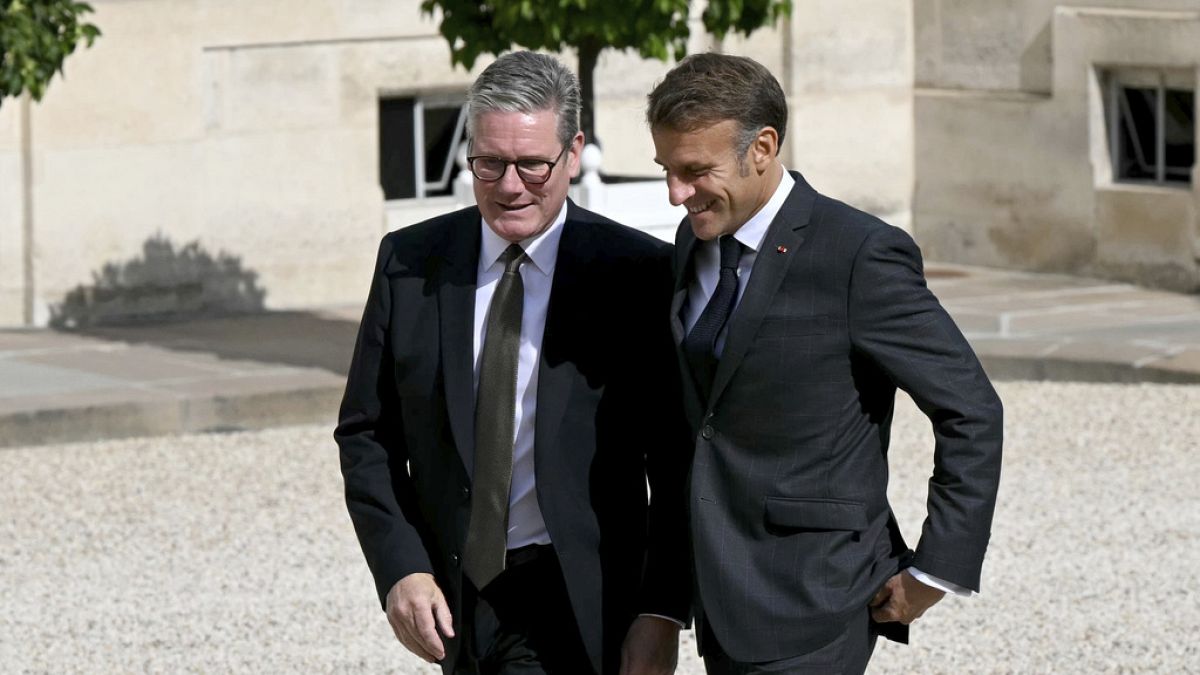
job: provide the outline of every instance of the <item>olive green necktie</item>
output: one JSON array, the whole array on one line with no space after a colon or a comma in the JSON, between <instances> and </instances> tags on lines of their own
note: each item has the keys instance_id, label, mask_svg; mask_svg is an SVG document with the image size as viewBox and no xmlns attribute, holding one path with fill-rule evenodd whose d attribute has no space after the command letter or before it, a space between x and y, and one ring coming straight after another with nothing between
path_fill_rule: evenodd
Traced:
<instances>
[{"instance_id":1,"label":"olive green necktie","mask_svg":"<svg viewBox=\"0 0 1200 675\"><path fill-rule=\"evenodd\" d=\"M505 267L490 304L482 350L475 413L475 452L473 468L473 495L464 553L464 570L477 589L482 589L504 570L507 541L508 508L513 458L516 385L524 289L519 267L528 259L520 245L511 244L499 258Z\"/></svg>"}]
</instances>

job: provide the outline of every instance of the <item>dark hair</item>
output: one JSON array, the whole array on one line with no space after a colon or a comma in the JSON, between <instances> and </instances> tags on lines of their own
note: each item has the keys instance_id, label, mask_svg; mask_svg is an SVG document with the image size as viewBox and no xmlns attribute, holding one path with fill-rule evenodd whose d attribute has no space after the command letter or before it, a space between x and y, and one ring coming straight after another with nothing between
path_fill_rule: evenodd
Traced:
<instances>
[{"instance_id":1,"label":"dark hair","mask_svg":"<svg viewBox=\"0 0 1200 675\"><path fill-rule=\"evenodd\" d=\"M786 132L787 114L786 98L778 81L765 67L750 58L714 53L702 53L689 56L679 62L649 94L646 118L651 128L663 127L681 131L692 131L728 120L737 121L740 128L735 143L735 151L739 157L743 156L762 128L768 126L777 130L781 147Z\"/></svg>"},{"instance_id":2,"label":"dark hair","mask_svg":"<svg viewBox=\"0 0 1200 675\"><path fill-rule=\"evenodd\" d=\"M467 132L472 136L479 117L486 112L510 112L531 113L551 109L556 112L559 141L565 146L569 145L579 129L580 89L578 81L574 74L554 57L529 51L518 51L503 55L485 69L470 88L468 94Z\"/></svg>"}]
</instances>

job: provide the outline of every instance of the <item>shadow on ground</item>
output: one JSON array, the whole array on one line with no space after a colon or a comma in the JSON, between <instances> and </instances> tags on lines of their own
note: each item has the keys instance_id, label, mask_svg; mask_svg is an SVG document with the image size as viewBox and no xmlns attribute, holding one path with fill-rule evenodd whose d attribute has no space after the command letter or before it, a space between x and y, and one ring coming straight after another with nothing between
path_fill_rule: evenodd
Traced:
<instances>
[{"instance_id":1,"label":"shadow on ground","mask_svg":"<svg viewBox=\"0 0 1200 675\"><path fill-rule=\"evenodd\" d=\"M357 331L357 323L306 312L264 312L255 314L155 323L143 323L121 326L95 326L71 332L84 335L134 344L148 344L171 350L200 351L214 354L223 359L248 360L307 368L319 368L341 375L347 374Z\"/></svg>"}]
</instances>

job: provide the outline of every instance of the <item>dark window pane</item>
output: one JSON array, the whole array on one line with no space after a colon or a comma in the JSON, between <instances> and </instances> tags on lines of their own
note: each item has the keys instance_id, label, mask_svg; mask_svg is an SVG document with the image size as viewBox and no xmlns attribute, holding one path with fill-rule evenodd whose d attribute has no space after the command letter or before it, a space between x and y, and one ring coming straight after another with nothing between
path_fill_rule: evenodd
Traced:
<instances>
[{"instance_id":1,"label":"dark window pane","mask_svg":"<svg viewBox=\"0 0 1200 675\"><path fill-rule=\"evenodd\" d=\"M1156 105L1157 89L1121 87L1118 94L1118 120L1119 142L1117 174L1118 179L1156 180Z\"/></svg>"},{"instance_id":2,"label":"dark window pane","mask_svg":"<svg viewBox=\"0 0 1200 675\"><path fill-rule=\"evenodd\" d=\"M430 184L437 183L438 187L432 187L425 192L429 196L450 194L453 178L458 172L458 168L454 161L454 154L457 150L458 139L455 135L461 106L445 107L432 107L426 106L424 110L425 156L425 181ZM443 183L443 174L448 178Z\"/></svg>"},{"instance_id":3,"label":"dark window pane","mask_svg":"<svg viewBox=\"0 0 1200 675\"><path fill-rule=\"evenodd\" d=\"M415 167L414 127L414 98L381 99L379 110L379 140L380 180L387 200L417 197Z\"/></svg>"},{"instance_id":4,"label":"dark window pane","mask_svg":"<svg viewBox=\"0 0 1200 675\"><path fill-rule=\"evenodd\" d=\"M1195 159L1195 110L1194 95L1193 91L1168 89L1165 93L1164 141L1165 145L1166 180L1190 183L1192 170Z\"/></svg>"}]
</instances>

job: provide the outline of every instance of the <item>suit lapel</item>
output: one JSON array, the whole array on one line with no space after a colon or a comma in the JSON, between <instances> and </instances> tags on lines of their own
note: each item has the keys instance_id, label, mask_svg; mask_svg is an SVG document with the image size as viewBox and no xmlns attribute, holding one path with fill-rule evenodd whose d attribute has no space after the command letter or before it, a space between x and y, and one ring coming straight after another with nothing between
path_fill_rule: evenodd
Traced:
<instances>
[{"instance_id":1,"label":"suit lapel","mask_svg":"<svg viewBox=\"0 0 1200 675\"><path fill-rule=\"evenodd\" d=\"M691 277L693 266L693 253L697 240L686 222L681 226L675 251L675 276L674 291L671 309L671 317L672 335L676 346L681 346L686 334L686 328L683 323L682 311L688 290L688 281Z\"/></svg>"},{"instance_id":2,"label":"suit lapel","mask_svg":"<svg viewBox=\"0 0 1200 675\"><path fill-rule=\"evenodd\" d=\"M473 337L475 296L480 243L480 217L477 210L469 209L462 219L452 224L445 250L445 260L437 281L442 362L447 409L454 442L469 476L473 474L474 440L474 341Z\"/></svg>"},{"instance_id":3,"label":"suit lapel","mask_svg":"<svg viewBox=\"0 0 1200 675\"><path fill-rule=\"evenodd\" d=\"M808 225L816 195L798 173L791 173L796 183L780 210L771 223L760 247L746 288L730 320L723 352L715 374L709 407L715 403L743 359L773 298L805 240L804 229Z\"/></svg>"},{"instance_id":4,"label":"suit lapel","mask_svg":"<svg viewBox=\"0 0 1200 675\"><path fill-rule=\"evenodd\" d=\"M682 311L688 292L689 282L694 272L694 260L693 256L697 241L686 219L681 225L676 239L675 258L675 281L673 298L670 311L671 327L684 395L685 409L689 421L697 424L703 413L704 402L696 383L690 366L682 351L682 343L686 335L686 328Z\"/></svg>"},{"instance_id":5,"label":"suit lapel","mask_svg":"<svg viewBox=\"0 0 1200 675\"><path fill-rule=\"evenodd\" d=\"M571 393L573 376L577 373L570 359L563 358L563 341L574 339L571 329L573 312L587 309L580 306L584 299L578 288L580 281L586 278L583 256L586 249L587 225L577 221L576 207L573 202L568 202L568 212L559 243L538 364L537 407L535 422L535 465L546 466L554 457L555 440Z\"/></svg>"}]
</instances>

